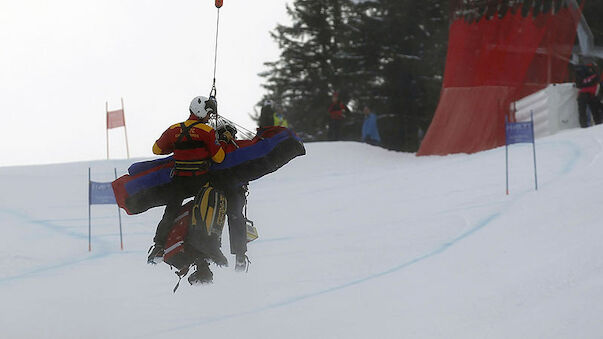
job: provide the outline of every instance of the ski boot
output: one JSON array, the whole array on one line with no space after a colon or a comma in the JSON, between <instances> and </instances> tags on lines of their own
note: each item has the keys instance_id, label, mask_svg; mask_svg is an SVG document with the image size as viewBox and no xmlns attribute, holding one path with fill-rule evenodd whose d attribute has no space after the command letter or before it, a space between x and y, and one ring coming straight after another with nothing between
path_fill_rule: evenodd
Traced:
<instances>
[{"instance_id":1,"label":"ski boot","mask_svg":"<svg viewBox=\"0 0 603 339\"><path fill-rule=\"evenodd\" d=\"M243 271L247 272L250 262L251 262L247 256L248 255L242 254L236 254L236 256L235 271L239 272L243 272Z\"/></svg>"},{"instance_id":2,"label":"ski boot","mask_svg":"<svg viewBox=\"0 0 603 339\"><path fill-rule=\"evenodd\" d=\"M212 235L209 240L209 244L206 251L208 259L215 263L218 267L228 267L228 261L220 249L221 245L221 238L214 235Z\"/></svg>"},{"instance_id":3,"label":"ski boot","mask_svg":"<svg viewBox=\"0 0 603 339\"><path fill-rule=\"evenodd\" d=\"M149 264L157 264L163 261L164 250L163 246L158 244L154 244L154 245L150 247L148 253L150 253L148 257L147 262Z\"/></svg>"},{"instance_id":4,"label":"ski boot","mask_svg":"<svg viewBox=\"0 0 603 339\"><path fill-rule=\"evenodd\" d=\"M209 259L217 265L217 266L222 267L228 267L228 261L220 249L216 249L212 251L210 252L212 253L208 253Z\"/></svg>"},{"instance_id":5,"label":"ski boot","mask_svg":"<svg viewBox=\"0 0 603 339\"><path fill-rule=\"evenodd\" d=\"M196 285L209 283L213 282L213 274L209 268L209 263L204 259L199 259L195 261L196 271L189 276L188 280L191 285Z\"/></svg>"}]
</instances>

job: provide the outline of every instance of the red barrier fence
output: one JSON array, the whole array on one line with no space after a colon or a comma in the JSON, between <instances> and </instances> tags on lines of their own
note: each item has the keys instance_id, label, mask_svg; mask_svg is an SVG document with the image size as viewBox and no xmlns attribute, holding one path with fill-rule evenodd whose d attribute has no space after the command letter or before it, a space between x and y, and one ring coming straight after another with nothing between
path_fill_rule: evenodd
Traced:
<instances>
[{"instance_id":1,"label":"red barrier fence","mask_svg":"<svg viewBox=\"0 0 603 339\"><path fill-rule=\"evenodd\" d=\"M494 12L476 21L468 21L462 17L455 18L450 27L448 52L441 97L432 122L417 155L441 155L453 153L472 153L505 145L504 119L509 110L510 103L544 88L547 84L567 81L569 59L575 42L577 23L575 19L578 9L564 8L535 15L531 11L524 17L520 7L508 9L504 15Z\"/></svg>"}]
</instances>

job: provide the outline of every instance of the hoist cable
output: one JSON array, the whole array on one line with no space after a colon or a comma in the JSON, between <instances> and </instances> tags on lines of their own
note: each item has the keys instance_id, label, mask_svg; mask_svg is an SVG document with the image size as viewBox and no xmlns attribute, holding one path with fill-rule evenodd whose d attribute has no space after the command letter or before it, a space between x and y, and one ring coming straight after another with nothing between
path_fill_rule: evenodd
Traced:
<instances>
[{"instance_id":1,"label":"hoist cable","mask_svg":"<svg viewBox=\"0 0 603 339\"><path fill-rule=\"evenodd\" d=\"M214 58L214 63L213 80L212 89L210 93L210 97L214 97L215 98L217 93L216 88L216 81L217 59L218 46L219 30L220 8L217 9L216 31L215 43Z\"/></svg>"}]
</instances>

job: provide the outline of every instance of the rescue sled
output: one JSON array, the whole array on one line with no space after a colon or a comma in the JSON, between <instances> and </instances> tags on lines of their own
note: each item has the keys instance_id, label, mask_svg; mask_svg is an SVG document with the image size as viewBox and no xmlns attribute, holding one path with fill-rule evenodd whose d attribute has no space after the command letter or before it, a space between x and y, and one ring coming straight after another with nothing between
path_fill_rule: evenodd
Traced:
<instances>
[{"instance_id":1,"label":"rescue sled","mask_svg":"<svg viewBox=\"0 0 603 339\"><path fill-rule=\"evenodd\" d=\"M244 183L260 178L279 169L293 159L306 153L302 140L292 130L282 127L274 126L258 130L258 135L251 140L236 140L238 148L234 148L228 151L223 162L219 164L213 164L209 171L209 179L218 181L224 179ZM118 205L131 215L141 213L151 208L167 204L165 191L171 183L172 173L174 162L172 157L159 159L135 163L128 168L128 173L114 181L112 185Z\"/></svg>"}]
</instances>

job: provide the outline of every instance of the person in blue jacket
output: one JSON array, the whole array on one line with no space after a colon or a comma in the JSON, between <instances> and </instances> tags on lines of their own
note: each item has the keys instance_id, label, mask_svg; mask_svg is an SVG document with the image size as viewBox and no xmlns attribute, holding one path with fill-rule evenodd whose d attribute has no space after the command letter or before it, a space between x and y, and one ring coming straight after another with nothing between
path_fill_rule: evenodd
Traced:
<instances>
[{"instance_id":1,"label":"person in blue jacket","mask_svg":"<svg viewBox=\"0 0 603 339\"><path fill-rule=\"evenodd\" d=\"M369 106L365 106L363 110L364 116L364 120L362 128L362 141L374 145L381 145L381 140L378 129L377 118L376 114L372 112Z\"/></svg>"}]
</instances>

